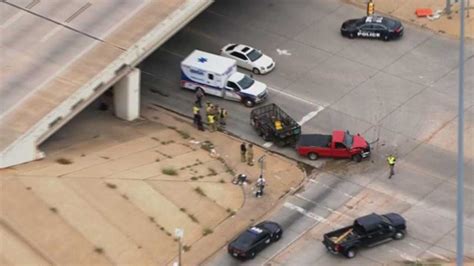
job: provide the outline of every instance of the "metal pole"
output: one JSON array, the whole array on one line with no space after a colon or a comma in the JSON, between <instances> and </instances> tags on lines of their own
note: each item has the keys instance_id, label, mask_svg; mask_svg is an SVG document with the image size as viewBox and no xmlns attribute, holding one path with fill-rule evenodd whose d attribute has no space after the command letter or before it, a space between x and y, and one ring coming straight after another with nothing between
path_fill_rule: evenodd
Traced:
<instances>
[{"instance_id":1,"label":"metal pole","mask_svg":"<svg viewBox=\"0 0 474 266\"><path fill-rule=\"evenodd\" d=\"M463 266L464 248L463 222L464 216L464 23L465 19L464 14L465 7L464 0L461 0L460 6L460 38L459 61L459 82L458 105L458 141L457 176L457 227L456 234L457 244L456 248L457 252L456 262L457 266Z\"/></svg>"},{"instance_id":2,"label":"metal pole","mask_svg":"<svg viewBox=\"0 0 474 266\"><path fill-rule=\"evenodd\" d=\"M182 247L181 236L178 241L179 242L179 246L178 261L178 266L182 266Z\"/></svg>"}]
</instances>

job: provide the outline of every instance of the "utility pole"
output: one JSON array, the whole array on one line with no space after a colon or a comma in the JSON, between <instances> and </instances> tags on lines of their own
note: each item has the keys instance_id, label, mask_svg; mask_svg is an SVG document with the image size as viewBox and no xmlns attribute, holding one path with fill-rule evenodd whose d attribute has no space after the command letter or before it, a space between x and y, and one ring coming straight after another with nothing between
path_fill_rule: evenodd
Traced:
<instances>
[{"instance_id":1,"label":"utility pole","mask_svg":"<svg viewBox=\"0 0 474 266\"><path fill-rule=\"evenodd\" d=\"M175 236L178 240L178 266L182 266L182 239L184 236L184 229L178 228L176 228L175 231Z\"/></svg>"},{"instance_id":2,"label":"utility pole","mask_svg":"<svg viewBox=\"0 0 474 266\"><path fill-rule=\"evenodd\" d=\"M464 217L464 23L465 19L464 12L465 9L464 0L461 0L460 5L460 38L459 61L459 82L458 105L458 143L457 166L457 224L456 237L457 241L456 250L456 262L457 266L462 266L464 257L464 229L463 231Z\"/></svg>"},{"instance_id":3,"label":"utility pole","mask_svg":"<svg viewBox=\"0 0 474 266\"><path fill-rule=\"evenodd\" d=\"M265 155L262 155L258 160L258 161L260 168L260 176L263 176L263 172L264 164Z\"/></svg>"}]
</instances>

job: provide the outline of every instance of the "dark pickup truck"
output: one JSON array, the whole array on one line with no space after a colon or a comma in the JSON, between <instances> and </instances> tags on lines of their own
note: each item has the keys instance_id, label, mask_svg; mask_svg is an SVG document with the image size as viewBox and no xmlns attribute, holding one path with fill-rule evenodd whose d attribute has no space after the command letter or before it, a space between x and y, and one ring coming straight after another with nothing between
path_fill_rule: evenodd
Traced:
<instances>
[{"instance_id":1,"label":"dark pickup truck","mask_svg":"<svg viewBox=\"0 0 474 266\"><path fill-rule=\"evenodd\" d=\"M342 254L348 258L352 258L356 256L358 249L364 247L370 247L388 240L393 239L399 240L404 237L406 230L406 223L404 218L398 214L394 213L390 213L382 215L372 213L372 214L361 217L355 220L353 225L342 228L325 234L323 242L329 252L336 254Z\"/></svg>"},{"instance_id":2,"label":"dark pickup truck","mask_svg":"<svg viewBox=\"0 0 474 266\"><path fill-rule=\"evenodd\" d=\"M363 137L358 134L353 136L349 131L338 130L334 130L332 135L313 134L305 134L301 135L297 144L296 147L297 152L302 156L306 156L311 160L315 160L321 157L346 158L350 158L359 163L363 158L367 158L370 154L370 145Z\"/></svg>"}]
</instances>

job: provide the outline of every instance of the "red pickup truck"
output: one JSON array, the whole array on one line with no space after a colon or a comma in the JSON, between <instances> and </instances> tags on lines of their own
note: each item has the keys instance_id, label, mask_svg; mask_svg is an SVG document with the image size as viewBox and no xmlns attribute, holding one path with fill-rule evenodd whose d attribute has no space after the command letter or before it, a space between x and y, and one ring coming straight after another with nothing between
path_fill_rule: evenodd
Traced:
<instances>
[{"instance_id":1,"label":"red pickup truck","mask_svg":"<svg viewBox=\"0 0 474 266\"><path fill-rule=\"evenodd\" d=\"M315 160L321 157L346 158L350 158L359 163L363 158L367 158L370 154L370 145L363 137L358 134L356 135L351 135L349 131L335 130L332 135L310 134L305 134L301 135L297 144L296 149L299 154L303 156L307 156L310 160Z\"/></svg>"}]
</instances>

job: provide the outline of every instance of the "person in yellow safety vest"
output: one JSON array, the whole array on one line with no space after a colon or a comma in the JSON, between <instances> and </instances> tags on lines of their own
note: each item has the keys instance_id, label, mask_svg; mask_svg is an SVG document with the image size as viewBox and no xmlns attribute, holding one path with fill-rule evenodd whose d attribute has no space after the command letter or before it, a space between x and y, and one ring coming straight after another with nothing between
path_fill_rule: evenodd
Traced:
<instances>
[{"instance_id":1,"label":"person in yellow safety vest","mask_svg":"<svg viewBox=\"0 0 474 266\"><path fill-rule=\"evenodd\" d=\"M198 123L198 114L200 113L200 109L196 103L193 107L193 122L196 126Z\"/></svg>"},{"instance_id":2,"label":"person in yellow safety vest","mask_svg":"<svg viewBox=\"0 0 474 266\"><path fill-rule=\"evenodd\" d=\"M387 158L387 161L389 165L390 170L389 179L391 179L391 177L395 174L394 169L395 163L396 161L396 157L394 155L390 154Z\"/></svg>"},{"instance_id":3,"label":"person in yellow safety vest","mask_svg":"<svg viewBox=\"0 0 474 266\"><path fill-rule=\"evenodd\" d=\"M373 0L369 0L367 4L367 16L372 16L374 13L374 5Z\"/></svg>"},{"instance_id":4,"label":"person in yellow safety vest","mask_svg":"<svg viewBox=\"0 0 474 266\"><path fill-rule=\"evenodd\" d=\"M214 115L210 114L207 116L208 120L209 130L212 132L216 131L216 127Z\"/></svg>"},{"instance_id":5,"label":"person in yellow safety vest","mask_svg":"<svg viewBox=\"0 0 474 266\"><path fill-rule=\"evenodd\" d=\"M212 103L210 102L206 102L206 115L208 115L212 113L214 107Z\"/></svg>"}]
</instances>

